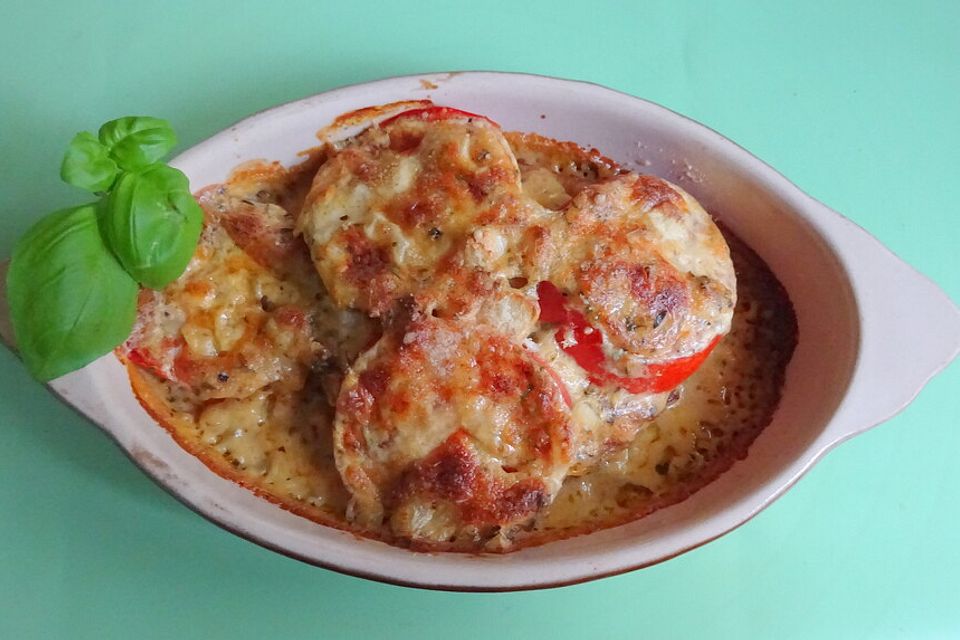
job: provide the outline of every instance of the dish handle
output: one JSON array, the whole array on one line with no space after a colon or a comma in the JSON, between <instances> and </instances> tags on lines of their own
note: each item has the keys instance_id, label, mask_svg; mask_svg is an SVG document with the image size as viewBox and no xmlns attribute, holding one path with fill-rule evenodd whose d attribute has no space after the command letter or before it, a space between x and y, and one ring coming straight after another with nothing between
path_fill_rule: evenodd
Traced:
<instances>
[{"instance_id":1,"label":"dish handle","mask_svg":"<svg viewBox=\"0 0 960 640\"><path fill-rule=\"evenodd\" d=\"M860 330L859 353L848 392L832 423L839 441L858 434L896 415L912 402L926 384L953 361L960 351L960 310L942 289L897 256L864 229L825 206L830 215L823 220L829 227L827 234L849 275L859 314Z\"/></svg>"}]
</instances>

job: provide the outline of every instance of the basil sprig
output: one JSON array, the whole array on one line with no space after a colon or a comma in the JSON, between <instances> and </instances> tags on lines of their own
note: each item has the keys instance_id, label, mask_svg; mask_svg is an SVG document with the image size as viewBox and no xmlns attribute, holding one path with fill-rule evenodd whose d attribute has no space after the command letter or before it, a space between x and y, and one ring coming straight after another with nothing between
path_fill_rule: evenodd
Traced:
<instances>
[{"instance_id":1,"label":"basil sprig","mask_svg":"<svg viewBox=\"0 0 960 640\"><path fill-rule=\"evenodd\" d=\"M79 132L69 144L60 170L63 181L101 196L100 201L52 213L37 222L15 245L7 276L7 290L13 328L23 361L36 378L46 381L80 368L116 347L128 337L135 321L138 284L159 290L181 275L195 250L202 227L203 212L190 194L188 178L181 172L160 162L176 145L176 136L167 121L150 117L124 117L104 124L96 135Z\"/></svg>"}]
</instances>

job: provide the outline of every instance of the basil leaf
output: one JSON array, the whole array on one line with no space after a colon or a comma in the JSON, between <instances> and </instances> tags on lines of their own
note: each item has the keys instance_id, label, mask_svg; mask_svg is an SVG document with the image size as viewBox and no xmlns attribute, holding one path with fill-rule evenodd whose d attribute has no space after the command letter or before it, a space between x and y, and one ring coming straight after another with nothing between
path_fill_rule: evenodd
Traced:
<instances>
[{"instance_id":1,"label":"basil leaf","mask_svg":"<svg viewBox=\"0 0 960 640\"><path fill-rule=\"evenodd\" d=\"M99 231L95 205L88 204L50 214L33 226L15 246L7 276L7 292L14 331L21 356L30 372L40 380L46 381L82 367L115 347L128 337L135 319L138 288L135 281L126 273L106 246Z\"/></svg>"},{"instance_id":2,"label":"basil leaf","mask_svg":"<svg viewBox=\"0 0 960 640\"><path fill-rule=\"evenodd\" d=\"M92 192L102 192L108 190L115 180L118 172L117 163L109 156L109 149L99 142L95 136L88 132L79 132L73 139L68 147L63 160L60 173L62 179L67 183Z\"/></svg>"},{"instance_id":3,"label":"basil leaf","mask_svg":"<svg viewBox=\"0 0 960 640\"><path fill-rule=\"evenodd\" d=\"M145 286L155 289L160 289L180 276L193 255L202 228L203 212L190 193L188 180L183 173L165 165L153 165L140 172L122 174L110 194L103 202L101 226L108 244L128 273Z\"/></svg>"},{"instance_id":4,"label":"basil leaf","mask_svg":"<svg viewBox=\"0 0 960 640\"><path fill-rule=\"evenodd\" d=\"M129 171L136 171L158 161L170 152L177 142L176 135L167 121L157 118L142 116L129 116L105 123L99 130L99 140L109 151L111 156L122 169Z\"/></svg>"}]
</instances>

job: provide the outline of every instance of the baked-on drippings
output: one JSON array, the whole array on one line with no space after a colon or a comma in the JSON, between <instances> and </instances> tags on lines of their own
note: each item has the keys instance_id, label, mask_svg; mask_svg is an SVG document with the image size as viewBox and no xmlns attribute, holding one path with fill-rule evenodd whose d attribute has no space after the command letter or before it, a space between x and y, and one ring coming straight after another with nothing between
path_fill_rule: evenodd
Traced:
<instances>
[{"instance_id":1,"label":"baked-on drippings","mask_svg":"<svg viewBox=\"0 0 960 640\"><path fill-rule=\"evenodd\" d=\"M214 471L307 518L421 550L506 551L619 524L684 498L733 464L772 417L796 336L795 318L785 292L760 259L728 233L725 237L691 195L656 177L632 174L597 152L533 134L506 133L485 117L419 102L408 112L370 110L365 117L392 116L348 140L313 151L305 163L288 170L274 163L244 164L225 182L197 193L207 217L202 242L185 275L162 291L142 294L138 327L122 349L137 397L179 443Z\"/></svg>"}]
</instances>

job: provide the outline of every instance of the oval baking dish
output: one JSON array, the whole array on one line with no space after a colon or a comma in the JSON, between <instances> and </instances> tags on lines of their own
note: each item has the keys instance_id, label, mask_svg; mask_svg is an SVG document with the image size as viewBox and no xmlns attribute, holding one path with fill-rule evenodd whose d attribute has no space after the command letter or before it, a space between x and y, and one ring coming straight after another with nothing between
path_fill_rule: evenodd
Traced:
<instances>
[{"instance_id":1,"label":"oval baking dish","mask_svg":"<svg viewBox=\"0 0 960 640\"><path fill-rule=\"evenodd\" d=\"M258 113L184 152L172 164L187 173L194 189L224 181L233 166L260 157L292 165L318 129L341 114L369 105L428 98L438 103L488 115L510 130L531 131L597 148L628 168L663 176L687 190L766 261L791 296L799 326L799 344L788 368L782 399L773 420L750 448L747 458L686 500L629 524L504 555L413 552L314 523L284 510L217 475L184 450L140 408L118 359L111 355L49 384L56 394L106 431L151 477L193 509L236 534L280 552L323 567L388 582L434 588L466 590L502 590L547 587L592 579L654 564L705 543L742 524L783 493L832 446L894 415L911 401L927 381L953 359L960 348L960 311L934 284L893 255L865 231L807 195L767 165L717 133L662 107L597 85L529 75L497 73L462 73L402 77L339 89ZM9 338L9 327L4 317L0 327Z\"/></svg>"}]
</instances>

